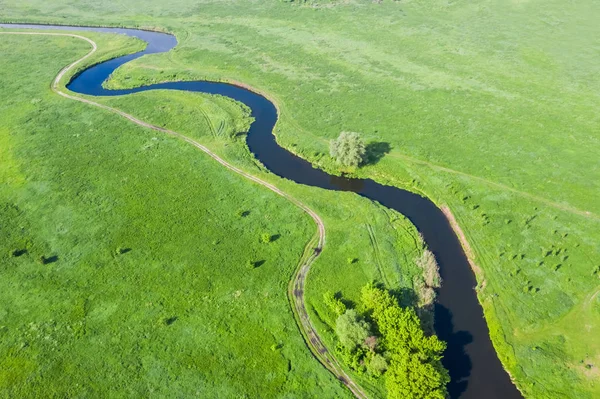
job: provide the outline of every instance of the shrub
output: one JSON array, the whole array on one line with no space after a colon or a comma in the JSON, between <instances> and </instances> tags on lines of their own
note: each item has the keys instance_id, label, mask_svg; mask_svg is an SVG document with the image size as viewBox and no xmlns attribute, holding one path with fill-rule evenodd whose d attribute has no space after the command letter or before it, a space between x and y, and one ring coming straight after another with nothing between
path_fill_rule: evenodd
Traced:
<instances>
[{"instance_id":1,"label":"shrub","mask_svg":"<svg viewBox=\"0 0 600 399\"><path fill-rule=\"evenodd\" d=\"M364 373L365 369L365 364L364 359L366 352L364 348L358 347L351 349L340 344L337 348L338 353L344 363L348 365L351 369L360 374Z\"/></svg>"},{"instance_id":2,"label":"shrub","mask_svg":"<svg viewBox=\"0 0 600 399\"><path fill-rule=\"evenodd\" d=\"M261 236L261 242L264 243L268 243L272 242L272 235L268 233L263 233Z\"/></svg>"},{"instance_id":3,"label":"shrub","mask_svg":"<svg viewBox=\"0 0 600 399\"><path fill-rule=\"evenodd\" d=\"M353 350L359 346L363 345L366 339L370 334L370 326L366 321L362 320L354 309L348 309L344 314L338 317L335 330L338 337L343 346L351 350Z\"/></svg>"},{"instance_id":4,"label":"shrub","mask_svg":"<svg viewBox=\"0 0 600 399\"><path fill-rule=\"evenodd\" d=\"M341 132L338 138L330 142L330 155L340 164L344 166L357 167L363 162L366 151L365 145L358 133L352 132Z\"/></svg>"},{"instance_id":5,"label":"shrub","mask_svg":"<svg viewBox=\"0 0 600 399\"><path fill-rule=\"evenodd\" d=\"M435 258L434 254L429 250L425 249L420 257L416 259L416 263L423 271L423 275L425 283L427 287L436 288L440 287L441 279L439 272L439 267Z\"/></svg>"},{"instance_id":6,"label":"shrub","mask_svg":"<svg viewBox=\"0 0 600 399\"><path fill-rule=\"evenodd\" d=\"M128 248L118 247L115 251L115 255L121 255L126 253L130 251L130 249Z\"/></svg>"},{"instance_id":7,"label":"shrub","mask_svg":"<svg viewBox=\"0 0 600 399\"><path fill-rule=\"evenodd\" d=\"M323 295L324 301L328 308L338 316L340 316L346 312L346 307L344 303L331 292L329 291Z\"/></svg>"},{"instance_id":8,"label":"shrub","mask_svg":"<svg viewBox=\"0 0 600 399\"><path fill-rule=\"evenodd\" d=\"M383 356L379 354L373 354L370 358L366 365L367 371L370 375L376 378L381 376L387 370L388 366L387 362Z\"/></svg>"},{"instance_id":9,"label":"shrub","mask_svg":"<svg viewBox=\"0 0 600 399\"><path fill-rule=\"evenodd\" d=\"M435 290L430 286L424 283L422 279L417 276L416 275L413 284L414 291L416 292L419 299L419 306L425 308L433 304L435 300L436 296Z\"/></svg>"}]
</instances>

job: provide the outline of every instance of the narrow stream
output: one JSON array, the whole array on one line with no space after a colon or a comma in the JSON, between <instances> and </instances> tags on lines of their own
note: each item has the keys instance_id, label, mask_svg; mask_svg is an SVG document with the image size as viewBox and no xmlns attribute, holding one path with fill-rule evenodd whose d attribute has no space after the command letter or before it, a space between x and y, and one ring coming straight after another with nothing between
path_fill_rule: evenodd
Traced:
<instances>
[{"instance_id":1,"label":"narrow stream","mask_svg":"<svg viewBox=\"0 0 600 399\"><path fill-rule=\"evenodd\" d=\"M402 189L377 183L370 179L352 179L329 175L278 145L272 132L278 117L275 106L263 96L231 84L201 81L161 83L125 90L105 90L101 84L121 65L147 54L167 52L177 45L176 37L168 34L130 29L10 24L0 24L3 28L27 28L118 33L136 37L148 43L147 48L143 51L107 61L84 70L67 85L68 89L77 93L95 96L116 96L151 90L166 89L224 95L245 104L250 108L255 119L248 132L247 143L253 154L273 173L301 184L339 191L352 191L364 197L378 202L405 215L422 234L428 246L438 260L443 284L438 293L435 309L435 327L438 337L449 344L442 362L449 371L452 380L448 387L451 398L480 399L510 399L522 397L503 368L491 343L488 328L475 292L476 280L458 239L442 211L428 199Z\"/></svg>"}]
</instances>

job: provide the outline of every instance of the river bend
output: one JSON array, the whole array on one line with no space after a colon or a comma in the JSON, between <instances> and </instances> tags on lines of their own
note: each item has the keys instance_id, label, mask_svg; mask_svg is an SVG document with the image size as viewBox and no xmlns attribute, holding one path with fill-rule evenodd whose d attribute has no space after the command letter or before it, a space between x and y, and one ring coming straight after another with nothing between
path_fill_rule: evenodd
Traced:
<instances>
[{"instance_id":1,"label":"river bend","mask_svg":"<svg viewBox=\"0 0 600 399\"><path fill-rule=\"evenodd\" d=\"M161 83L124 90L109 90L102 87L102 83L121 65L145 55L166 52L178 45L176 38L169 34L132 29L14 24L0 24L4 28L25 28L116 33L135 37L147 42L146 50L106 61L88 68L73 78L66 88L74 92L94 96L117 96L152 90L166 89L224 95L244 104L251 109L251 114L255 119L248 132L247 141L250 150L261 163L273 173L301 184L337 191L350 191L402 213L415 225L439 263L443 286L439 289L435 307L435 327L437 335L449 344L442 362L449 371L452 380L448 387L451 398L466 399L516 399L522 397L501 365L490 339L487 325L475 292L476 280L459 240L442 211L430 200L414 193L395 187L380 184L370 179L345 178L331 175L313 167L310 163L279 146L273 134L278 115L275 105L262 95L241 87L225 83L202 81L194 81Z\"/></svg>"}]
</instances>

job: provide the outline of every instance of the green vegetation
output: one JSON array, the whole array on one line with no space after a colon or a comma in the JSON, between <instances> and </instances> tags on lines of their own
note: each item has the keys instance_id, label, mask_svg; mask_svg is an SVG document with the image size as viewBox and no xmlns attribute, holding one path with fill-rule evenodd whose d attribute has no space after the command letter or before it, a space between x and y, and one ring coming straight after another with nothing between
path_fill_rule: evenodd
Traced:
<instances>
[{"instance_id":1,"label":"green vegetation","mask_svg":"<svg viewBox=\"0 0 600 399\"><path fill-rule=\"evenodd\" d=\"M414 283L423 280L423 272L414 260L422 257L423 243L415 228L400 214L349 193L332 192L299 185L278 179L266 173L262 178L268 180L272 179L282 188L307 204L321 216L327 227L327 241L325 249L312 268L307 281L307 300L312 306L312 317L330 348L334 348L337 340L333 328L337 315L331 315L328 303L332 303L341 315L346 309L344 303L330 291L333 286L344 293L345 301L354 302L360 301L361 289L365 283L374 280L382 282L390 289L413 292L417 287ZM265 170L249 153L242 136L236 135L229 139L219 138L207 131L201 132L195 125L200 118L207 96L191 93L168 91L152 91L122 97L94 99L128 112L139 118L160 126L164 126L193 138L208 146L236 166L257 173ZM385 387L379 382L361 374L353 376L375 397L385 397ZM427 323L432 320L431 314L424 308L421 316Z\"/></svg>"},{"instance_id":2,"label":"green vegetation","mask_svg":"<svg viewBox=\"0 0 600 399\"><path fill-rule=\"evenodd\" d=\"M312 358L295 324L286 295L286 288L306 243L316 230L307 216L283 198L228 171L196 149L173 138L135 126L117 115L55 95L48 86L60 68L89 51L88 44L73 38L35 36L2 36L0 68L10 78L0 81L0 118L5 122L0 130L0 237L0 397L45 397L137 395L229 397L349 397L349 392ZM145 119L194 137L240 167L273 182L317 210L327 224L328 244L312 272L307 295L320 301L328 286L357 297L366 281L388 279L392 286L410 286L419 269L408 264L404 271L400 263L415 256L419 235L402 216L347 193L333 193L296 185L265 173L249 154L241 134L249 125L248 111L223 97L164 92L101 99ZM99 43L101 59L139 47L139 43L119 37L87 34ZM370 234L386 237L375 255ZM380 384L371 384L367 389L377 396L385 388ZM364 227L347 232L347 222Z\"/></svg>"},{"instance_id":3,"label":"green vegetation","mask_svg":"<svg viewBox=\"0 0 600 399\"><path fill-rule=\"evenodd\" d=\"M0 202L1 237L0 282L0 397L42 397L135 395L233 397L241 395L274 397L302 391L315 396L345 396L344 390L309 354L294 324L284 289L304 246L314 229L307 218L287 201L235 175L183 143L136 127L119 117L57 96L49 90L49 84L60 68L89 51L86 43L70 38L2 36L0 68L8 77L0 82L2 139ZM278 231L282 237L266 246L256 240L263 230ZM248 270L244 263L248 254L265 262L260 268ZM123 42L97 36L100 47L123 46ZM234 210L241 205L253 211L241 221ZM19 257L5 257L10 251L24 251ZM208 132L208 125L197 125L198 130ZM270 348L274 343L282 347L274 352ZM231 117L244 119L240 111Z\"/></svg>"},{"instance_id":4,"label":"green vegetation","mask_svg":"<svg viewBox=\"0 0 600 399\"><path fill-rule=\"evenodd\" d=\"M328 143L342 131L361 131L366 144L366 165L354 173L423 193L451 209L470 244L474 261L481 269L478 292L495 346L504 364L527 397L599 397L600 341L600 290L600 201L596 198L600 188L598 160L600 145L597 136L600 81L597 45L600 11L591 0L576 2L552 1L422 1L374 3L370 0L294 2L290 4L276 0L219 2L131 0L126 3L63 0L3 1L1 19L15 21L120 25L167 29L176 34L180 44L173 53L141 58L116 72L111 87L133 86L156 81L204 78L245 82L268 94L281 109L276 134L280 144L322 167L338 173L340 167L328 156ZM356 300L362 278L370 275L374 249L355 245L369 240L368 223L375 229L380 246L396 244L388 235L396 216L387 217L381 209L375 222L358 216L359 212L344 207L347 224L330 211L327 233L353 230L347 238L328 236L328 249L340 247L356 255L328 255L326 250L309 279L307 293L317 314L324 314L322 298L328 283L335 287L341 282L351 285L349 299ZM135 107L143 117L155 111L172 126L182 127L157 105L185 102L174 94L157 94L153 97L136 97ZM215 140L210 144L229 157L253 162L239 147ZM323 199L350 201L348 196L305 190L320 197L320 212L332 206ZM409 253L410 259L401 262L382 256L390 280L397 265L412 264L418 253ZM400 284L411 286L418 270L410 270ZM188 96L186 103L207 103L203 97ZM345 281L348 271L364 275ZM345 261L350 256L359 260L351 265ZM200 122L183 118L190 127ZM113 99L123 106L130 99ZM23 248L17 244L3 253ZM250 238L255 244L261 230Z\"/></svg>"},{"instance_id":5,"label":"green vegetation","mask_svg":"<svg viewBox=\"0 0 600 399\"><path fill-rule=\"evenodd\" d=\"M336 139L330 141L330 155L340 164L347 167L357 167L364 161L365 149L365 145L359 134L354 132L341 132L340 136Z\"/></svg>"},{"instance_id":6,"label":"green vegetation","mask_svg":"<svg viewBox=\"0 0 600 399\"><path fill-rule=\"evenodd\" d=\"M443 399L447 396L446 385L450 380L448 373L441 364L442 353L447 346L434 335L426 336L421 327L420 321L413 308L408 307L404 308L400 307L397 301L385 290L370 285L363 288L362 300L367 310L372 311L371 316L376 323L382 337L383 344L388 351L390 359L389 366L385 374L388 397L392 399L409 398L420 398Z\"/></svg>"},{"instance_id":7,"label":"green vegetation","mask_svg":"<svg viewBox=\"0 0 600 399\"><path fill-rule=\"evenodd\" d=\"M354 309L349 309L337 318L336 323L336 334L342 345L349 350L353 350L360 346L364 345L365 341L370 335L370 325L360 318Z\"/></svg>"},{"instance_id":8,"label":"green vegetation","mask_svg":"<svg viewBox=\"0 0 600 399\"><path fill-rule=\"evenodd\" d=\"M343 360L355 371L361 373L366 372L372 378L384 376L387 389L387 397L391 399L413 399L422 398L443 399L447 397L446 385L450 380L448 373L441 364L442 353L447 346L434 335L426 335L421 326L421 322L413 307L401 307L396 299L386 290L370 284L362 288L361 303L365 316L361 315L354 309L348 309L337 318L335 329L339 345L338 350ZM340 308L331 299L331 294L325 294L325 300L333 312L338 313Z\"/></svg>"}]
</instances>

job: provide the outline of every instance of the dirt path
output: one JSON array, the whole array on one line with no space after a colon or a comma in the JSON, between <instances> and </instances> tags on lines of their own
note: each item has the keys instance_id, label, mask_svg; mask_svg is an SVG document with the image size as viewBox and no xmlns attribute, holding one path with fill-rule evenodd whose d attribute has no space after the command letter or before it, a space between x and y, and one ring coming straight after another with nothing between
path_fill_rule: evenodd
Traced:
<instances>
[{"instance_id":1,"label":"dirt path","mask_svg":"<svg viewBox=\"0 0 600 399\"><path fill-rule=\"evenodd\" d=\"M291 202L310 216L317 226L317 233L307 244L303 255L290 283L288 295L296 321L307 345L317 360L351 391L355 397L362 399L368 397L364 392L347 374L333 355L326 347L316 330L310 319L307 309L304 295L306 278L312 265L323 249L326 235L324 223L318 215L305 204L271 184L232 165L195 140L174 131L150 124L120 110L83 98L62 91L60 84L62 78L76 66L94 54L98 50L95 41L81 35L64 33L20 32L0 32L2 34L61 36L72 37L87 41L92 47L89 53L62 69L55 78L51 86L52 90L63 97L98 107L121 116L138 125L176 137L198 148L226 168L258 184L267 188Z\"/></svg>"}]
</instances>

